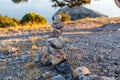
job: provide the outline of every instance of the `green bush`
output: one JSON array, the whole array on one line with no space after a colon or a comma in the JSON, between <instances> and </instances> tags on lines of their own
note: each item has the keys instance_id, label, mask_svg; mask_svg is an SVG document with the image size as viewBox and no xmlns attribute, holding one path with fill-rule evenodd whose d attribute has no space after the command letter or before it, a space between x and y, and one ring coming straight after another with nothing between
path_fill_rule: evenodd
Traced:
<instances>
[{"instance_id":1,"label":"green bush","mask_svg":"<svg viewBox=\"0 0 120 80\"><path fill-rule=\"evenodd\" d=\"M60 12L60 13L62 17L61 21L63 22L67 22L71 21L71 18L68 12L64 13L61 11Z\"/></svg>"},{"instance_id":2,"label":"green bush","mask_svg":"<svg viewBox=\"0 0 120 80\"><path fill-rule=\"evenodd\" d=\"M19 21L18 19L9 17L8 16L4 16L0 14L0 28L6 28L12 26L16 26L22 24L28 24L32 25L34 23L46 24L47 22L47 20L43 17L37 14L33 13L29 13L27 14Z\"/></svg>"},{"instance_id":3,"label":"green bush","mask_svg":"<svg viewBox=\"0 0 120 80\"><path fill-rule=\"evenodd\" d=\"M37 14L33 13L27 13L29 14L25 14L21 20L20 23L25 24L30 24L37 23L46 24L47 22L47 20L43 17Z\"/></svg>"},{"instance_id":4,"label":"green bush","mask_svg":"<svg viewBox=\"0 0 120 80\"><path fill-rule=\"evenodd\" d=\"M15 18L13 18L6 16L2 16L0 13L0 27L3 28L9 27L12 26L17 26L15 25L19 24L19 20Z\"/></svg>"}]
</instances>

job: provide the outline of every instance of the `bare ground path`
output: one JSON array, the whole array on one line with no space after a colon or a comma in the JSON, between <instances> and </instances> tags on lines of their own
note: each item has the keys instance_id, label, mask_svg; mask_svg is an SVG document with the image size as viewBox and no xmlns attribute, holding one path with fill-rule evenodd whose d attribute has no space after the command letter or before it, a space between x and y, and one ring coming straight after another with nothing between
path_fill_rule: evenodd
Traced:
<instances>
[{"instance_id":1,"label":"bare ground path","mask_svg":"<svg viewBox=\"0 0 120 80\"><path fill-rule=\"evenodd\" d=\"M116 24L108 24L100 27L96 27L92 25L90 25L94 27L90 28L79 28L77 27L73 29L73 28L68 30L69 29L64 29L63 32L63 37L67 38L67 42L65 45L64 49L63 49L65 54L67 55L70 63L72 64L73 68L75 68L79 66L85 66L89 68L92 74L93 73L102 76L116 77L116 80L120 80L120 32L119 27L120 29L120 24L118 23ZM32 33L25 32L27 33L15 35L7 33L8 34L10 35L6 36L7 35L0 37L0 43L5 42L4 44L8 44L5 48L9 45L11 39L13 42L12 44L17 44L14 46L21 46L21 51L24 53L27 49L27 47L30 51L32 45L29 42L29 37L33 37L33 41L34 39L34 37L40 37L43 39L35 41L38 43L36 46L40 49L33 52L37 52L42 49L40 48L45 48L45 45L37 45L40 44L41 44L42 40L43 40L48 37L48 36L51 32L50 31L46 32L42 32L44 33L39 32L35 33L30 32ZM8 62L8 63L12 62L15 64L13 65L7 67L10 68L4 71L0 72L0 77L2 77L6 75L6 73L7 73L12 76L21 76L21 72L22 74L22 76L30 72L25 71L26 70L22 70L20 69L24 66L24 62L18 62L17 64L16 59L17 61L17 58L12 58L16 60ZM22 40L26 39L26 41L18 42L15 43L14 40L16 40L17 39L22 39ZM70 24L69 26L69 24L65 27L69 27L73 26L74 27L76 25ZM1 61L1 66L7 66L5 63L4 65ZM15 73L13 72L19 72L17 73L13 74ZM10 74L7 72L11 72ZM14 63L14 62L15 61L16 63ZM12 33L11 31L10 33ZM9 65L11 64L7 64ZM111 27L112 26L114 27ZM11 71L12 70L14 71Z\"/></svg>"}]
</instances>

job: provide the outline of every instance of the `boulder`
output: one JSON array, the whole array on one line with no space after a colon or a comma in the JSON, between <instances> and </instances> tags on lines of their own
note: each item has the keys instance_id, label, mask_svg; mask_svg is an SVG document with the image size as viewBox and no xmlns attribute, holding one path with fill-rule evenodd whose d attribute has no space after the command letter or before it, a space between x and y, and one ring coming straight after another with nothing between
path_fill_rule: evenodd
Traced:
<instances>
[{"instance_id":1,"label":"boulder","mask_svg":"<svg viewBox=\"0 0 120 80\"><path fill-rule=\"evenodd\" d=\"M52 26L53 28L58 29L62 29L64 25L62 22L58 22L60 23L53 23Z\"/></svg>"},{"instance_id":2,"label":"boulder","mask_svg":"<svg viewBox=\"0 0 120 80\"><path fill-rule=\"evenodd\" d=\"M84 7L77 7L79 6L71 8L66 7L58 10L53 16L52 18L54 18L55 15L61 12L59 11L62 11L64 13L68 12L71 18L71 20L76 20L81 19L87 17L93 18L100 17L107 17L107 16L96 11L89 9L88 9Z\"/></svg>"},{"instance_id":3,"label":"boulder","mask_svg":"<svg viewBox=\"0 0 120 80\"><path fill-rule=\"evenodd\" d=\"M52 80L65 80L63 76L61 75L56 75L58 76L54 76L53 75Z\"/></svg>"},{"instance_id":4,"label":"boulder","mask_svg":"<svg viewBox=\"0 0 120 80\"><path fill-rule=\"evenodd\" d=\"M74 80L73 75L71 74L64 74L65 80Z\"/></svg>"},{"instance_id":5,"label":"boulder","mask_svg":"<svg viewBox=\"0 0 120 80\"><path fill-rule=\"evenodd\" d=\"M51 60L52 64L52 65L56 65L65 60L67 60L66 56L64 55L60 55L59 57L53 56L55 55L50 55Z\"/></svg>"},{"instance_id":6,"label":"boulder","mask_svg":"<svg viewBox=\"0 0 120 80\"><path fill-rule=\"evenodd\" d=\"M83 66L77 68L73 71L73 75L76 77L82 75L86 75L90 74L90 72L88 68Z\"/></svg>"},{"instance_id":7,"label":"boulder","mask_svg":"<svg viewBox=\"0 0 120 80\"><path fill-rule=\"evenodd\" d=\"M72 69L70 64L67 60L65 61L60 63L56 65L55 64L55 68L59 73L64 74L72 74Z\"/></svg>"},{"instance_id":8,"label":"boulder","mask_svg":"<svg viewBox=\"0 0 120 80\"><path fill-rule=\"evenodd\" d=\"M16 53L16 54L21 52L20 51L18 48L14 47L11 48L7 51L11 54Z\"/></svg>"},{"instance_id":9,"label":"boulder","mask_svg":"<svg viewBox=\"0 0 120 80\"><path fill-rule=\"evenodd\" d=\"M0 56L0 62L4 62L5 57L4 56Z\"/></svg>"},{"instance_id":10,"label":"boulder","mask_svg":"<svg viewBox=\"0 0 120 80\"><path fill-rule=\"evenodd\" d=\"M54 15L54 20L52 24L52 27L56 29L62 29L64 24L61 22L61 20L62 16L59 14L55 16Z\"/></svg>"},{"instance_id":11,"label":"boulder","mask_svg":"<svg viewBox=\"0 0 120 80\"><path fill-rule=\"evenodd\" d=\"M13 80L11 76L6 76L1 80Z\"/></svg>"},{"instance_id":12,"label":"boulder","mask_svg":"<svg viewBox=\"0 0 120 80\"><path fill-rule=\"evenodd\" d=\"M51 62L48 54L44 54L40 56L39 59L40 61L35 63L39 64L39 63L45 66L49 66L53 64Z\"/></svg>"},{"instance_id":13,"label":"boulder","mask_svg":"<svg viewBox=\"0 0 120 80\"><path fill-rule=\"evenodd\" d=\"M113 24L107 24L103 26L102 27L102 31L119 31L120 27L120 23L117 23Z\"/></svg>"},{"instance_id":14,"label":"boulder","mask_svg":"<svg viewBox=\"0 0 120 80\"><path fill-rule=\"evenodd\" d=\"M49 72L45 72L47 73L42 74L42 77L45 79L50 79L51 75L51 73Z\"/></svg>"},{"instance_id":15,"label":"boulder","mask_svg":"<svg viewBox=\"0 0 120 80\"><path fill-rule=\"evenodd\" d=\"M80 76L79 75L78 80L95 80L93 79L89 76Z\"/></svg>"},{"instance_id":16,"label":"boulder","mask_svg":"<svg viewBox=\"0 0 120 80\"><path fill-rule=\"evenodd\" d=\"M26 62L30 60L31 56L26 52L22 53L21 57L22 61Z\"/></svg>"},{"instance_id":17,"label":"boulder","mask_svg":"<svg viewBox=\"0 0 120 80\"><path fill-rule=\"evenodd\" d=\"M41 53L39 54L35 57L34 58L34 62L36 63L40 62L42 57L42 56L45 54Z\"/></svg>"},{"instance_id":18,"label":"boulder","mask_svg":"<svg viewBox=\"0 0 120 80\"><path fill-rule=\"evenodd\" d=\"M62 61L67 60L67 59L66 55L59 50L57 49L52 48L54 47L48 46L48 53L50 53L50 55L49 56L51 61L53 65L55 65L61 62Z\"/></svg>"},{"instance_id":19,"label":"boulder","mask_svg":"<svg viewBox=\"0 0 120 80\"><path fill-rule=\"evenodd\" d=\"M117 80L113 77L107 77L103 76L102 78L101 76L101 80Z\"/></svg>"},{"instance_id":20,"label":"boulder","mask_svg":"<svg viewBox=\"0 0 120 80\"><path fill-rule=\"evenodd\" d=\"M64 46L64 42L62 37L58 37L60 38L50 38L46 41L48 41L50 45L51 46L54 48L58 49L62 49Z\"/></svg>"},{"instance_id":21,"label":"boulder","mask_svg":"<svg viewBox=\"0 0 120 80\"><path fill-rule=\"evenodd\" d=\"M57 38L62 34L62 30L60 29L53 29L52 35L49 37L57 37Z\"/></svg>"},{"instance_id":22,"label":"boulder","mask_svg":"<svg viewBox=\"0 0 120 80\"><path fill-rule=\"evenodd\" d=\"M96 76L95 80L117 80L113 77L109 77L103 76L99 77L101 76L97 77Z\"/></svg>"}]
</instances>

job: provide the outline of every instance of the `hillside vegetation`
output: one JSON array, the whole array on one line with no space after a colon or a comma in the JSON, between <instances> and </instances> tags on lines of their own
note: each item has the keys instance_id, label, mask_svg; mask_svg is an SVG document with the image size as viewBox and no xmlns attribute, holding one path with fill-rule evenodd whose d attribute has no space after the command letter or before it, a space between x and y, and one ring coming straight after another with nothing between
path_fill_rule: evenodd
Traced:
<instances>
[{"instance_id":1,"label":"hillside vegetation","mask_svg":"<svg viewBox=\"0 0 120 80\"><path fill-rule=\"evenodd\" d=\"M15 19L17 18L12 18L8 16L4 16L0 14L0 30L2 30L6 31L7 29L7 31L11 30L15 31L26 30L35 30L33 29L37 30L35 29L40 30L52 30L51 26L44 17L38 14L31 12L26 14L25 14L21 20ZM71 22L70 17L68 13L61 13L63 12L59 13L62 15L62 22L70 22L70 20Z\"/></svg>"},{"instance_id":2,"label":"hillside vegetation","mask_svg":"<svg viewBox=\"0 0 120 80\"><path fill-rule=\"evenodd\" d=\"M0 30L16 30L14 31L23 30L28 30L39 29L43 30L41 29L49 30L47 29L51 27L50 26L47 21L44 17L35 13L31 13L33 12L25 14L21 20L15 19L17 18L13 18L6 16L4 16L0 14Z\"/></svg>"},{"instance_id":3,"label":"hillside vegetation","mask_svg":"<svg viewBox=\"0 0 120 80\"><path fill-rule=\"evenodd\" d=\"M0 13L0 27L5 28L9 26L17 26L15 25L19 24L19 20L15 18L13 18L6 16L2 16Z\"/></svg>"}]
</instances>

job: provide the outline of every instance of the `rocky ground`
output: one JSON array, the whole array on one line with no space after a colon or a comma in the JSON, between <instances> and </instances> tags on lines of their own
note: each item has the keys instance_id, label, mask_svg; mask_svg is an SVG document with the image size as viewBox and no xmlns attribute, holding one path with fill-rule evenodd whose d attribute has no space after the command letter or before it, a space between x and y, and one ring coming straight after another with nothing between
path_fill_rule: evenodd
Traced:
<instances>
[{"instance_id":1,"label":"rocky ground","mask_svg":"<svg viewBox=\"0 0 120 80\"><path fill-rule=\"evenodd\" d=\"M76 23L74 22L66 24L65 28L62 35L64 37L65 45L64 49L62 51L66 54L71 65L73 69L75 69L80 66L84 66L88 68L90 71L92 76L93 75L111 77L102 80L120 80L120 25L119 21L113 21L116 23L103 24L96 21L93 25L93 23L90 23L86 24L81 22L83 21L76 21ZM35 64L35 57L41 54L46 52L46 40L51 32L49 31L44 32L36 31L37 32L31 31L24 31L21 33L22 31L16 32L12 31L4 32L1 31L0 44L0 76L1 80L9 80L6 78L12 78L12 80L35 80L36 77L41 75L45 72L47 71L48 67L42 67ZM19 52L8 54L8 50L12 49L13 47L17 48ZM88 24L94 27L87 27ZM85 27L83 29L83 26L87 26ZM84 79L79 79L82 80ZM100 79L95 79L98 80Z\"/></svg>"}]
</instances>

